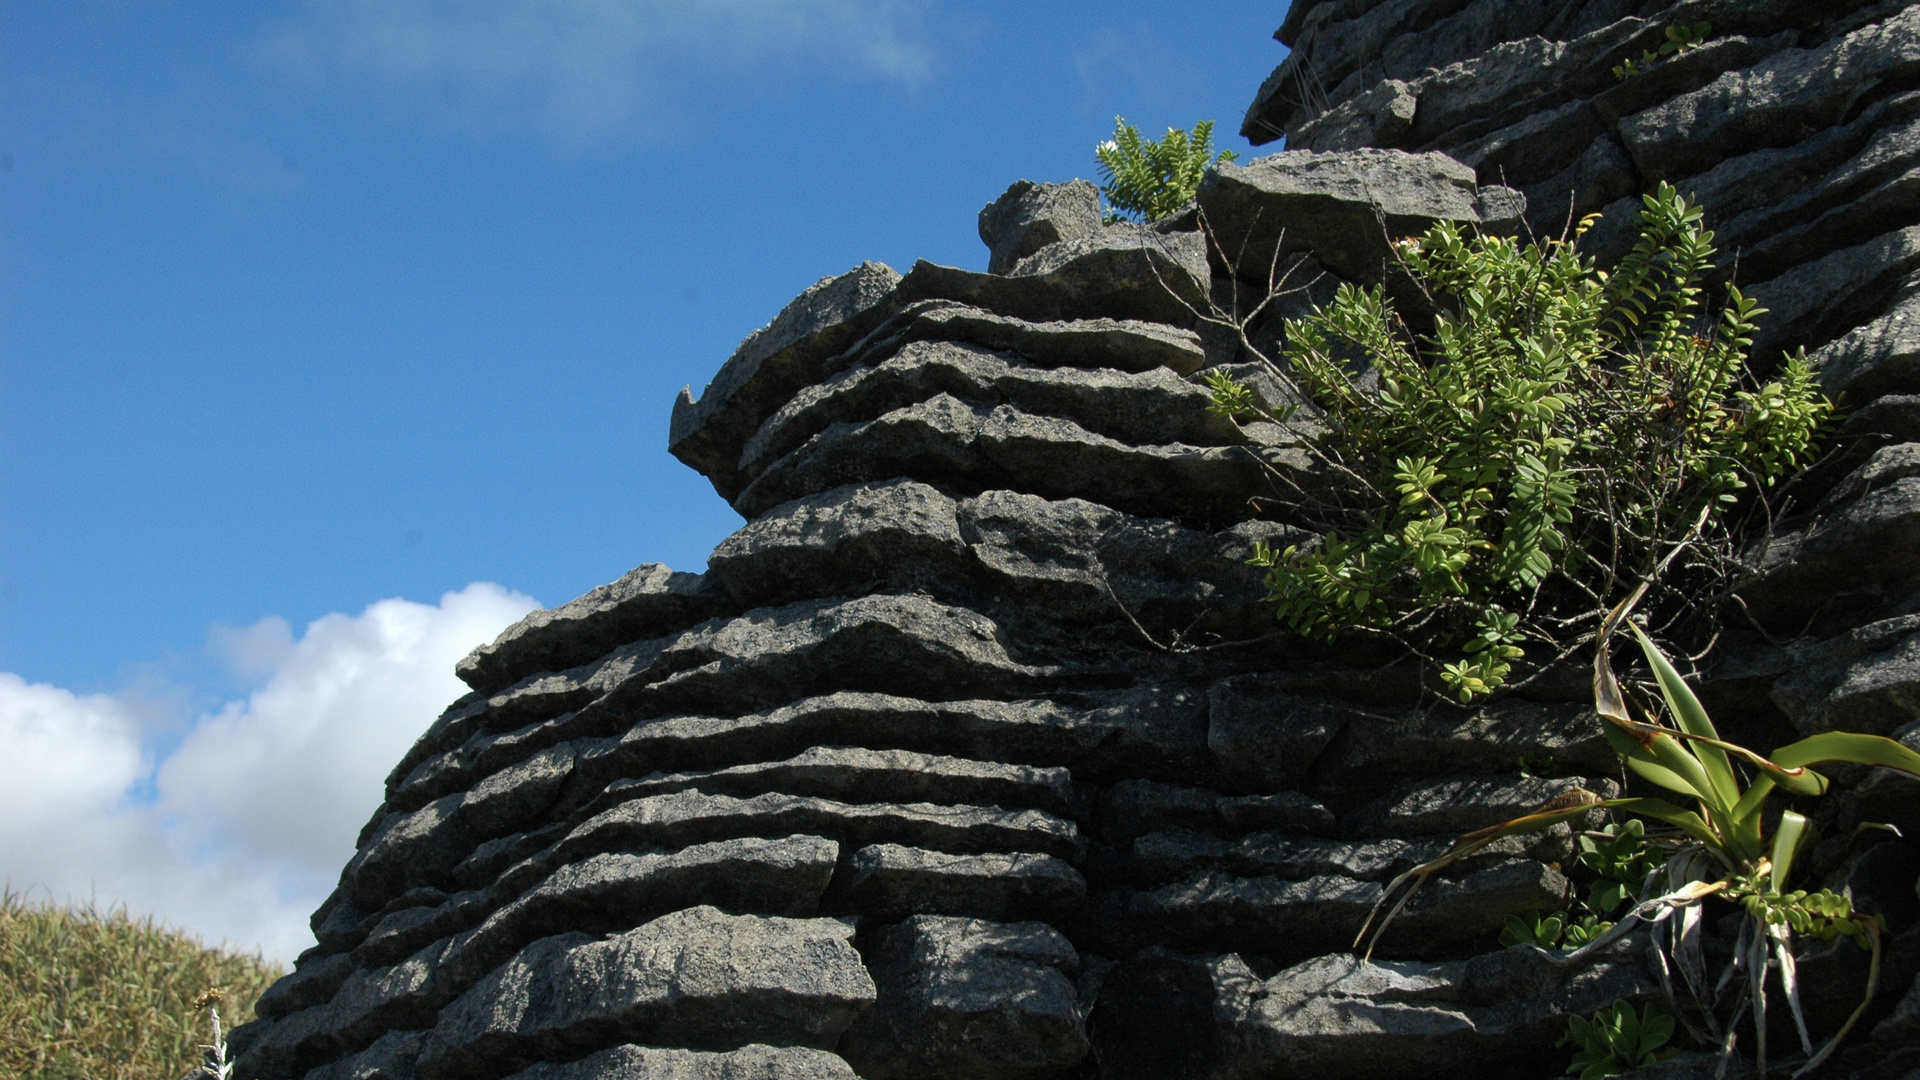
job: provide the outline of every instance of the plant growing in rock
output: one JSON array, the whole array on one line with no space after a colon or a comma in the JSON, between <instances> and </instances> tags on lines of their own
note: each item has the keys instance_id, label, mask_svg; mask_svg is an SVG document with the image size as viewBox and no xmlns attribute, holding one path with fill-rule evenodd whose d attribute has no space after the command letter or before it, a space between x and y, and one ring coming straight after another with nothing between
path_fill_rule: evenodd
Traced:
<instances>
[{"instance_id":1,"label":"plant growing in rock","mask_svg":"<svg viewBox=\"0 0 1920 1080\"><path fill-rule=\"evenodd\" d=\"M1657 49L1645 50L1639 58L1630 57L1612 68L1615 79L1624 80L1643 73L1668 58L1698 48L1711 33L1711 23L1700 22L1695 24L1677 23L1667 26L1664 31L1664 40Z\"/></svg>"},{"instance_id":2,"label":"plant growing in rock","mask_svg":"<svg viewBox=\"0 0 1920 1080\"><path fill-rule=\"evenodd\" d=\"M1569 1030L1558 1045L1572 1045L1576 1051L1572 1062L1565 1071L1581 1080L1592 1080L1629 1071L1671 1056L1676 1050L1666 1045L1675 1033L1674 1019L1651 1002L1637 1014L1630 1003L1619 1001L1589 1017L1569 1017Z\"/></svg>"},{"instance_id":3,"label":"plant growing in rock","mask_svg":"<svg viewBox=\"0 0 1920 1080\"><path fill-rule=\"evenodd\" d=\"M1514 664L1536 646L1554 663L1585 646L1607 608L1640 581L1659 582L1651 601L1658 634L1679 633L1687 616L1714 612L1739 574L1729 510L1768 507L1764 492L1802 465L1831 410L1802 354L1789 357L1770 381L1751 380L1746 363L1760 307L1731 285L1717 314L1701 299L1714 251L1699 208L1664 183L1645 199L1639 242L1615 270L1602 271L1567 238L1535 243L1468 234L1445 220L1395 248L1400 267L1431 308L1431 332L1415 334L1382 287L1341 286L1330 303L1286 324L1284 352L1270 369L1316 408L1320 432L1306 446L1334 479L1334 494L1298 492L1284 508L1292 519L1322 534L1318 543L1254 551L1281 620L1303 635L1331 640L1354 632L1389 637L1424 657L1452 651L1439 673L1448 689L1465 702L1510 682ZM1216 411L1247 420L1287 421L1224 374L1211 379Z\"/></svg>"},{"instance_id":4,"label":"plant growing in rock","mask_svg":"<svg viewBox=\"0 0 1920 1080\"><path fill-rule=\"evenodd\" d=\"M227 1056L226 1041L217 1007L225 1000L225 992L218 988L210 988L197 997L193 1004L196 1011L204 1009L208 1019L211 1041L201 1047L205 1055L205 1062L197 1075L198 1080L231 1080L233 1067Z\"/></svg>"},{"instance_id":5,"label":"plant growing in rock","mask_svg":"<svg viewBox=\"0 0 1920 1080\"><path fill-rule=\"evenodd\" d=\"M1775 969L1808 1060L1796 1077L1815 1069L1850 1031L1878 989L1881 926L1876 916L1857 912L1843 894L1790 887L1797 858L1811 845L1813 830L1805 815L1784 808L1769 832L1768 798L1777 791L1804 796L1822 795L1830 782L1810 766L1837 763L1885 767L1920 776L1920 755L1890 738L1846 732L1823 732L1775 750L1769 758L1720 739L1711 719L1672 663L1639 626L1629 623L1661 695L1663 710L1625 691L1610 665L1608 640L1648 589L1643 584L1611 611L1601 630L1594 663L1594 697L1609 740L1629 771L1683 801L1657 797L1603 798L1578 787L1531 814L1463 836L1442 855L1392 880L1355 942L1363 941L1388 899L1394 900L1369 941L1368 951L1428 877L1502 837L1531 832L1602 809L1617 810L1667 827L1657 836L1621 825L1605 846L1594 844L1592 862L1611 875L1646 869L1621 920L1569 955L1569 961L1604 947L1641 923L1652 927L1656 946L1680 973L1705 1025L1704 1034L1731 1055L1739 1020L1752 1012L1756 1059L1765 1073L1768 971ZM1802 1013L1792 945L1796 935L1822 940L1845 936L1873 954L1865 998L1844 1025L1816 1053ZM1743 916L1730 961L1717 981L1708 979L1702 937L1703 903L1715 897L1736 904ZM1636 835L1665 849L1662 861L1622 841ZM1716 1014L1724 987L1738 982L1724 1025Z\"/></svg>"},{"instance_id":6,"label":"plant growing in rock","mask_svg":"<svg viewBox=\"0 0 1920 1080\"><path fill-rule=\"evenodd\" d=\"M1212 152L1211 141L1213 121L1198 121L1191 132L1170 128L1159 142L1144 140L1137 128L1117 116L1113 137L1097 146L1095 152L1105 181L1101 189L1109 208L1104 217L1109 224L1120 220L1155 221L1173 214L1193 198L1206 169L1213 164L1237 159L1235 151Z\"/></svg>"}]
</instances>

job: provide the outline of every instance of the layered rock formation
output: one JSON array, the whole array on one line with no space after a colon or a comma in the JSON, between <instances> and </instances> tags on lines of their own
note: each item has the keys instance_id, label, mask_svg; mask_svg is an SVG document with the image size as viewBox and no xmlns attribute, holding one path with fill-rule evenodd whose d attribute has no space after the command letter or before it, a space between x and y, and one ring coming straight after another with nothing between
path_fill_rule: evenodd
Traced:
<instances>
[{"instance_id":1,"label":"layered rock formation","mask_svg":"<svg viewBox=\"0 0 1920 1080\"><path fill-rule=\"evenodd\" d=\"M1248 112L1248 135L1308 147L1210 173L1194 211L1153 227L1100 226L1089 185L1018 185L980 214L993 272L867 264L809 288L674 408L670 448L748 519L696 576L650 564L561 608L533 614L459 666L470 687L397 766L336 892L313 917L318 941L234 1036L242 1076L320 1080L687 1078L1395 1077L1469 1066L1485 1075L1546 1075L1566 1015L1659 993L1639 940L1577 967L1492 941L1503 916L1565 904L1568 831L1501 843L1425 889L1368 965L1346 951L1384 882L1466 830L1524 811L1576 783L1604 789L1617 770L1577 680L1469 711L1421 697L1416 673L1277 635L1247 554L1303 535L1248 508L1275 484L1320 484L1294 429L1229 423L1207 412L1206 371L1254 372L1233 321L1279 267L1304 288L1244 331L1256 343L1338 281L1382 281L1387 239L1444 218L1505 232L1606 208L1594 245L1618 244L1628 197L1661 178L1698 192L1774 316L1759 361L1806 344L1854 410L1821 492L1768 550L1749 604L1771 634L1734 641L1713 689L1730 726L1758 738L1841 725L1919 740L1914 654L1920 373L1907 317L1920 205L1907 191L1920 21L1900 5L1297 0L1280 35L1296 48ZM1919 951L1912 848L1889 840L1852 862L1847 821L1920 817L1920 785L1873 773L1849 778L1820 863L1896 925L1886 999L1846 1067L1867 1078L1907 1067ZM1681 18L1714 23L1708 43L1621 81L1609 72ZM1801 970L1841 1003L1860 974L1851 955L1828 949Z\"/></svg>"}]
</instances>

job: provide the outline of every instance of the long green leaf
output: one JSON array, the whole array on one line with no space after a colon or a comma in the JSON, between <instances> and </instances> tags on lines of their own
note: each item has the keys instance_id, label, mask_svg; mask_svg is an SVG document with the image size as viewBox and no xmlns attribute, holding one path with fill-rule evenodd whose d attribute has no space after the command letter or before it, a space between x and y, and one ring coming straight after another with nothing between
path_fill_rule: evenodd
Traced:
<instances>
[{"instance_id":1,"label":"long green leaf","mask_svg":"<svg viewBox=\"0 0 1920 1080\"><path fill-rule=\"evenodd\" d=\"M1776 828L1772 853L1771 887L1775 893L1784 893L1796 854L1809 826L1808 819L1795 811L1786 810Z\"/></svg>"},{"instance_id":2,"label":"long green leaf","mask_svg":"<svg viewBox=\"0 0 1920 1080\"><path fill-rule=\"evenodd\" d=\"M1723 844L1698 814L1658 798L1631 797L1605 800L1600 806L1658 820L1679 828L1689 836L1711 847L1720 848Z\"/></svg>"},{"instance_id":3,"label":"long green leaf","mask_svg":"<svg viewBox=\"0 0 1920 1080\"><path fill-rule=\"evenodd\" d=\"M1684 731L1703 738L1717 740L1719 736L1702 705L1676 669L1638 625L1628 623L1654 673L1677 726ZM1725 753L1717 747L1709 744L1695 743L1689 747L1708 775L1723 807L1730 808L1740 799L1739 784Z\"/></svg>"},{"instance_id":4,"label":"long green leaf","mask_svg":"<svg viewBox=\"0 0 1920 1080\"><path fill-rule=\"evenodd\" d=\"M1736 862L1746 863L1757 859L1761 851L1763 840L1762 831L1765 800L1776 787L1771 775L1763 773L1755 777L1740 801L1732 810L1730 827Z\"/></svg>"},{"instance_id":5,"label":"long green leaf","mask_svg":"<svg viewBox=\"0 0 1920 1080\"><path fill-rule=\"evenodd\" d=\"M1660 787L1683 796L1698 797L1696 789L1681 776L1657 762L1644 747L1636 746L1633 752L1626 756L1626 765L1629 770Z\"/></svg>"},{"instance_id":6,"label":"long green leaf","mask_svg":"<svg viewBox=\"0 0 1920 1080\"><path fill-rule=\"evenodd\" d=\"M1682 794L1692 794L1702 802L1714 816L1724 819L1730 812L1732 803L1723 799L1703 764L1685 744L1670 734L1658 733L1650 737L1644 745L1657 763L1679 776L1692 790Z\"/></svg>"},{"instance_id":7,"label":"long green leaf","mask_svg":"<svg viewBox=\"0 0 1920 1080\"><path fill-rule=\"evenodd\" d=\"M1770 758L1775 764L1785 769L1793 769L1825 762L1842 762L1886 767L1920 776L1920 755L1897 741L1880 736L1846 732L1828 732L1809 737L1776 750Z\"/></svg>"}]
</instances>

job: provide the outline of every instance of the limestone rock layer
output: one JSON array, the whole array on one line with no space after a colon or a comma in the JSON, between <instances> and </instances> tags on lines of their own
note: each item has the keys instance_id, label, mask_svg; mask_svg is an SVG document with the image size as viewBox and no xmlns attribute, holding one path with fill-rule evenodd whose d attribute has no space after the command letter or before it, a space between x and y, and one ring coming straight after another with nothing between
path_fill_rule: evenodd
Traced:
<instances>
[{"instance_id":1,"label":"limestone rock layer","mask_svg":"<svg viewBox=\"0 0 1920 1080\"><path fill-rule=\"evenodd\" d=\"M397 765L336 891L312 918L317 941L233 1037L241 1077L323 1080L1191 1077L1541 1075L1567 1015L1660 993L1640 940L1574 969L1493 939L1505 916L1565 906L1572 841L1566 828L1493 846L1424 889L1368 964L1347 950L1386 882L1468 830L1523 812L1577 783L1604 790L1618 771L1577 683L1466 710L1421 698L1416 674L1279 635L1248 555L1309 536L1248 506L1276 486L1324 483L1299 445L1311 426L1233 425L1207 412L1206 373L1253 374L1246 343L1221 326L1278 271L1305 287L1244 328L1257 347L1340 281L1384 282L1384 240L1444 219L1504 233L1605 209L1594 250L1617 246L1636 194L1662 178L1700 195L1748 290L1775 311L1756 362L1805 345L1851 410L1820 491L1763 552L1748 604L1771 635L1735 637L1707 689L1727 728L1759 738L1844 727L1920 741L1920 370L1910 316L1920 320L1920 205L1910 175L1920 113L1920 10L1892 4L1296 0L1279 35L1295 48L1247 113L1246 134L1296 149L1211 172L1190 210L1153 226L1099 225L1086 185L1016 185L980 215L994 273L867 264L809 288L674 408L670 446L747 519L696 575L649 564L562 607L533 614L459 665L470 686ZM1824 857L1891 925L1886 998L1838 1068L1876 1077L1909 1061L1920 853L1889 836L1856 865ZM1913 821L1920 785L1869 773L1835 802L1851 820ZM1713 25L1704 43L1623 79L1610 72L1682 19ZM1846 996L1847 962L1813 957L1800 972Z\"/></svg>"}]
</instances>

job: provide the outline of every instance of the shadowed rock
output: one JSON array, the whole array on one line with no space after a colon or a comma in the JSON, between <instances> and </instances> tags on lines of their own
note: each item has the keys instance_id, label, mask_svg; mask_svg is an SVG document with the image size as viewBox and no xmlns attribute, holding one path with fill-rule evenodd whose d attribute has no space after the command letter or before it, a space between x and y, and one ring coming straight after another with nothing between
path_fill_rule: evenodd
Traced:
<instances>
[{"instance_id":1,"label":"shadowed rock","mask_svg":"<svg viewBox=\"0 0 1920 1080\"><path fill-rule=\"evenodd\" d=\"M1050 921L1063 917L1084 902L1086 883L1074 866L1054 856L1030 853L957 855L894 844L864 846L853 854L827 902L835 910L848 910L878 921L898 920L919 913L1001 920L1038 919Z\"/></svg>"},{"instance_id":2,"label":"shadowed rock","mask_svg":"<svg viewBox=\"0 0 1920 1080\"><path fill-rule=\"evenodd\" d=\"M1054 1076L1080 1063L1088 1051L1080 1003L1071 978L1079 966L1079 955L1062 935L1040 923L1004 923L921 915L881 932L864 948L880 1001L848 1030L841 1050L862 1076L876 1080L1016 1080Z\"/></svg>"}]
</instances>

